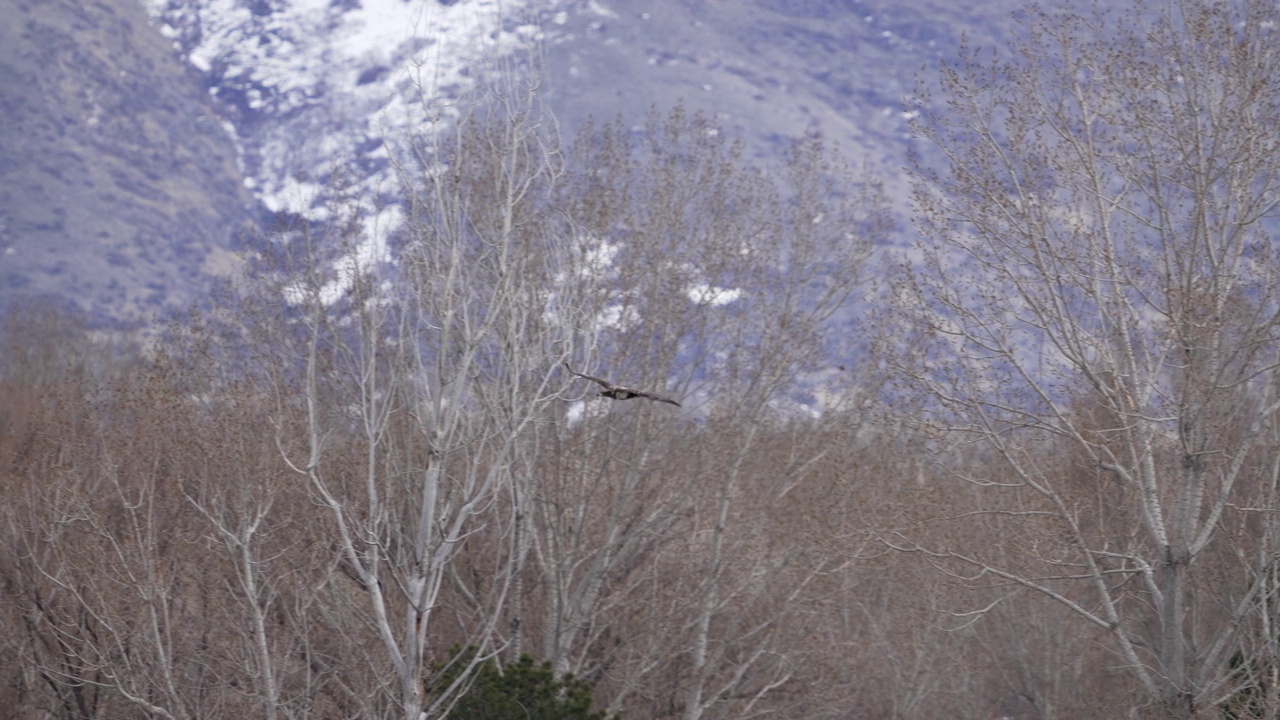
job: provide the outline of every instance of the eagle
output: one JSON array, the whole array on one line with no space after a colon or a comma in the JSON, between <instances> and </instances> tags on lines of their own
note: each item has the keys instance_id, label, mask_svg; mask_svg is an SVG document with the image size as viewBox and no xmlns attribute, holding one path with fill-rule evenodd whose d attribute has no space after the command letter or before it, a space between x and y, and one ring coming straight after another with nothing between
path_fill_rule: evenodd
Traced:
<instances>
[{"instance_id":1,"label":"eagle","mask_svg":"<svg viewBox=\"0 0 1280 720\"><path fill-rule=\"evenodd\" d=\"M597 377L577 372L565 361L564 366L573 375L593 381L604 388L598 395L617 400L624 400L639 397L670 404L681 407L680 403L672 399L653 393L621 386Z\"/></svg>"}]
</instances>

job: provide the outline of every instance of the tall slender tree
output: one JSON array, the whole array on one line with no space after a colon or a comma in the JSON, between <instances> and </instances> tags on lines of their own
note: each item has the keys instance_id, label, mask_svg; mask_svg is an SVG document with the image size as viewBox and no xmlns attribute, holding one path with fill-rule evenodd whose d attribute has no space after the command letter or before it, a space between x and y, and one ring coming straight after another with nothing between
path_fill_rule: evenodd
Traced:
<instances>
[{"instance_id":1,"label":"tall slender tree","mask_svg":"<svg viewBox=\"0 0 1280 720\"><path fill-rule=\"evenodd\" d=\"M1273 3L1172 1L1091 13L1033 8L1025 13L1026 35L1007 60L975 49L943 73L937 110L925 94L920 130L944 161L914 165L922 260L901 295L909 320L922 336L905 367L912 387L933 398L928 421L940 442L975 443L1005 467L997 473L955 463L955 476L987 488L989 500L973 516L1005 514L1039 533L1015 565L953 545L916 543L903 532L880 536L895 547L927 553L952 571L1001 578L1052 597L1108 635L1123 665L1144 686L1161 717L1189 717L1233 694L1228 662L1250 620L1272 603L1269 575L1275 552L1270 534L1223 532L1243 515L1275 513L1277 500L1258 490L1274 483L1274 434L1280 402L1280 272L1275 249L1280 163L1280 18ZM1117 489L1097 505L1076 494L1059 462L1066 451ZM1095 518L1119 505L1131 524L1100 532ZM1216 573L1225 557L1236 563L1233 577ZM1094 410L1084 412L1078 398L1087 395Z\"/></svg>"}]
</instances>

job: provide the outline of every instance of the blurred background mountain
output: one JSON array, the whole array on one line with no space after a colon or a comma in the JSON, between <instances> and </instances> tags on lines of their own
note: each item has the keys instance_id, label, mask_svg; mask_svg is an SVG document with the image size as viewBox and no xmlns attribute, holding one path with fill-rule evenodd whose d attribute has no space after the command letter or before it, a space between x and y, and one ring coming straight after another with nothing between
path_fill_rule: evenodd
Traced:
<instances>
[{"instance_id":1,"label":"blurred background mountain","mask_svg":"<svg viewBox=\"0 0 1280 720\"><path fill-rule=\"evenodd\" d=\"M49 297L79 305L101 319L137 319L187 302L208 286L209 277L229 270L237 235L244 227L255 201L245 190L236 163L236 149L207 94L203 76L183 62L135 0L0 0L0 219L0 300L11 301L22 295Z\"/></svg>"},{"instance_id":2,"label":"blurred background mountain","mask_svg":"<svg viewBox=\"0 0 1280 720\"><path fill-rule=\"evenodd\" d=\"M968 37L971 44L996 43L1011 23L1008 4L995 2L761 0L707 1L661 0L573 0L531 3L455 0L0 0L0 307L30 295L85 308L99 321L146 321L200 297L216 277L234 272L235 252L271 213L309 214L321 202L327 175L338 166L358 168L365 191L385 193L390 179L385 143L421 128L421 93L440 104L468 89L492 62L535 44L544 55L545 100L568 137L590 118L639 127L650 110L664 112L678 102L707 114L746 144L749 159L772 163L793 139L813 130L838 143L851 162L880 178L900 211L906 208L905 166L910 112L904 103L919 73L930 73Z\"/></svg>"}]
</instances>

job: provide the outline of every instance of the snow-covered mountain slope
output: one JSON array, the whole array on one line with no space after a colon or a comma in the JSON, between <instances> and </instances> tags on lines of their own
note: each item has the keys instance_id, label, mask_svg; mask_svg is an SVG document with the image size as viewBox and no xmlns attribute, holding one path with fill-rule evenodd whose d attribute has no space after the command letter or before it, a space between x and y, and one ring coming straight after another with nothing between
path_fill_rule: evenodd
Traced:
<instances>
[{"instance_id":1,"label":"snow-covered mountain slope","mask_svg":"<svg viewBox=\"0 0 1280 720\"><path fill-rule=\"evenodd\" d=\"M977 45L1002 35L1009 5L989 0L959 6L934 0L739 0L720 2L685 0L108 0L88 6L68 0L0 0L0 61L13 71L0 75L0 100L8 129L0 132L0 248L0 289L63 293L98 310L123 316L188 300L254 213L246 207L252 198L260 209L321 216L320 192L335 169L354 174L370 196L392 189L387 144L423 130L498 59L534 44L544 59L546 101L570 136L587 118L638 125L652 108L662 112L676 103L708 113L747 143L749 157L768 162L804 131L817 130L836 142L855 164L866 164L905 208L904 173L908 118L901 104L917 73L953 53L963 32Z\"/></svg>"},{"instance_id":2,"label":"snow-covered mountain slope","mask_svg":"<svg viewBox=\"0 0 1280 720\"><path fill-rule=\"evenodd\" d=\"M953 51L963 30L980 38L999 30L1003 10L974 3L962 12L930 0L899 2L766 1L698 2L670 0L147 0L152 15L194 65L208 75L211 94L225 107L244 150L244 169L256 193L272 208L300 210L315 194L298 179L318 180L339 163L354 162L366 171L372 187L386 181L384 141L424 128L425 106L447 104L497 57L536 43L546 52L547 102L570 133L589 117L637 124L651 108L665 109L679 101L710 114L748 141L756 158L772 159L795 137L819 129L894 186L901 176L908 118L901 105L918 71Z\"/></svg>"},{"instance_id":3,"label":"snow-covered mountain slope","mask_svg":"<svg viewBox=\"0 0 1280 720\"><path fill-rule=\"evenodd\" d=\"M210 94L225 108L243 150L242 163L248 185L271 211L307 212L328 172L357 167L368 190L381 191L389 181L385 144L421 127L430 108L444 105L473 82L471 73L486 62L526 44L538 31L536 24L515 22L523 15L521 2L477 0L447 4L398 0L248 2L244 0L149 0L149 6L163 33L172 38L191 64L207 75Z\"/></svg>"}]
</instances>

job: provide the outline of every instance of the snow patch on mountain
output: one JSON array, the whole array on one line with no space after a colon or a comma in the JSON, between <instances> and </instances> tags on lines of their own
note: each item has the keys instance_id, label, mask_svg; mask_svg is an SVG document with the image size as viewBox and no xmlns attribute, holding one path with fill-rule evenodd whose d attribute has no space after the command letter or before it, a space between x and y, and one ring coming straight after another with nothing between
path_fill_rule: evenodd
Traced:
<instances>
[{"instance_id":1,"label":"snow patch on mountain","mask_svg":"<svg viewBox=\"0 0 1280 720\"><path fill-rule=\"evenodd\" d=\"M474 87L481 68L529 44L541 31L538 26L521 20L528 15L527 0L460 0L449 4L420 0L144 0L152 17L190 63L209 77L210 89L234 129L247 186L271 209L321 219L325 195L314 190L327 184L330 174L350 168L367 196L375 196L392 185L392 162L386 144L426 131L451 117L450 101Z\"/></svg>"}]
</instances>

